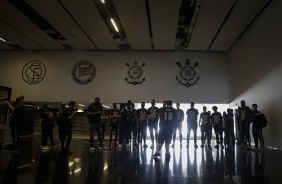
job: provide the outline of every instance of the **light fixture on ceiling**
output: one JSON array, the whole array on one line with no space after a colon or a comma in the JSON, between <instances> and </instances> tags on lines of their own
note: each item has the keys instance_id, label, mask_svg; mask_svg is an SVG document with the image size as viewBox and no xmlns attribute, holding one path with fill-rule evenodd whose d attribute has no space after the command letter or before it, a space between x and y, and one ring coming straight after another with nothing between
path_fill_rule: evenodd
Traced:
<instances>
[{"instance_id":1,"label":"light fixture on ceiling","mask_svg":"<svg viewBox=\"0 0 282 184\"><path fill-rule=\"evenodd\" d=\"M7 42L4 38L0 37L0 40L4 42Z\"/></svg>"},{"instance_id":2,"label":"light fixture on ceiling","mask_svg":"<svg viewBox=\"0 0 282 184\"><path fill-rule=\"evenodd\" d=\"M105 0L101 0L102 3L105 4Z\"/></svg>"},{"instance_id":3,"label":"light fixture on ceiling","mask_svg":"<svg viewBox=\"0 0 282 184\"><path fill-rule=\"evenodd\" d=\"M116 25L114 20L112 19L110 19L116 31L116 32L120 32L119 31Z\"/></svg>"}]
</instances>

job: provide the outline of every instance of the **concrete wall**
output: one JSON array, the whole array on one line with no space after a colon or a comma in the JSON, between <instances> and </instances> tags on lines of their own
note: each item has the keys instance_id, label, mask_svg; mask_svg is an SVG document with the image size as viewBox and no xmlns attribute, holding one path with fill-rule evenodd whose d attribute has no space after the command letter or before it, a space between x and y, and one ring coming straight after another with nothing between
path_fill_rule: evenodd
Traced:
<instances>
[{"instance_id":1,"label":"concrete wall","mask_svg":"<svg viewBox=\"0 0 282 184\"><path fill-rule=\"evenodd\" d=\"M188 103L194 101L197 103L206 103L225 104L229 102L228 93L227 53L218 52L140 52L113 52L67 51L64 52L60 51L47 52L41 51L21 51L17 52L0 52L0 85L12 87L12 100L19 94L24 94L27 101L41 101L55 102L68 101L73 99L79 102L92 102L96 96L100 97L102 102L125 102L129 99L135 102L150 102L153 97L157 102L161 102L165 99L170 99L184 103ZM92 62L96 68L96 75L93 81L86 85L78 85L71 77L71 71L74 65L81 60L87 60ZM32 85L25 83L22 77L22 72L24 65L32 60L38 60L44 63L47 71L45 77L40 83ZM179 76L180 68L175 64L178 60L183 66L187 58L190 60L192 66L196 61L200 64L195 70L200 79L197 84L188 88L181 85L176 81L176 76ZM129 84L125 81L127 69L126 62L131 66L136 59L141 66L145 62L144 71L144 76L146 80L142 85L133 85Z\"/></svg>"},{"instance_id":2,"label":"concrete wall","mask_svg":"<svg viewBox=\"0 0 282 184\"><path fill-rule=\"evenodd\" d=\"M282 125L281 123L282 115L281 111L282 107L282 50L282 23L280 19L282 16L281 6L282 8L282 1L274 0L258 18L232 49L229 53L229 65L230 95L231 107L233 107L237 104L239 105L241 100L244 99L249 107L252 103L257 103L260 110L268 116L269 123L268 127L263 130L265 137L265 145L278 148L282 148L282 133L281 135Z\"/></svg>"}]
</instances>

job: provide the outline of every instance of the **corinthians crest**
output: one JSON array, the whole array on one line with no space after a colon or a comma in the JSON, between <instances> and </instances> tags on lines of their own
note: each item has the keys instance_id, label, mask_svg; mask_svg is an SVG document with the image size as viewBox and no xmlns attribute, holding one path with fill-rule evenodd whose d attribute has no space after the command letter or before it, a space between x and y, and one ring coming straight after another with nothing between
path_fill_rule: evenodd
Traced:
<instances>
[{"instance_id":1,"label":"corinthians crest","mask_svg":"<svg viewBox=\"0 0 282 184\"><path fill-rule=\"evenodd\" d=\"M179 75L180 76L176 76L176 80L178 81L178 84L180 84L188 88L196 84L198 85L198 80L199 82L200 78L197 74L196 70L195 70L199 64L198 62L194 63L194 65L191 65L190 61L191 60L187 59L186 60L183 67L182 65L179 61L176 63L179 68L180 68Z\"/></svg>"},{"instance_id":2,"label":"corinthians crest","mask_svg":"<svg viewBox=\"0 0 282 184\"><path fill-rule=\"evenodd\" d=\"M127 72L127 77L125 77L125 81L129 84L135 85L142 84L145 80L146 82L144 75L144 69L143 69L145 65L145 63L144 63L141 65L139 65L137 60L135 60L134 63L135 64L129 65L127 62L126 65L128 68L126 74Z\"/></svg>"}]
</instances>

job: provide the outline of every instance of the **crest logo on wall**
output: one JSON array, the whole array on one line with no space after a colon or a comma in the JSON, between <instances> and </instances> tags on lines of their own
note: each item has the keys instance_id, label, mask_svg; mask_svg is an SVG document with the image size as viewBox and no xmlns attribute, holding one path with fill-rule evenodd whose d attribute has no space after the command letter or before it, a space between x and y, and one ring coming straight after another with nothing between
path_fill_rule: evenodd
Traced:
<instances>
[{"instance_id":1,"label":"crest logo on wall","mask_svg":"<svg viewBox=\"0 0 282 184\"><path fill-rule=\"evenodd\" d=\"M88 84L89 83L95 78L96 74L96 68L94 64L89 61L85 60L81 60L83 61L80 61L74 65L71 71L71 76L74 81L79 84L84 85Z\"/></svg>"},{"instance_id":2,"label":"crest logo on wall","mask_svg":"<svg viewBox=\"0 0 282 184\"><path fill-rule=\"evenodd\" d=\"M198 81L200 80L200 76L197 76L196 68L199 66L199 63L197 62L194 63L194 65L191 65L189 58L188 60L187 58L183 66L179 61L176 63L179 68L180 68L179 75L180 76L176 76L176 80L179 82L176 84L180 84L188 88L196 84L198 85Z\"/></svg>"},{"instance_id":3,"label":"crest logo on wall","mask_svg":"<svg viewBox=\"0 0 282 184\"><path fill-rule=\"evenodd\" d=\"M127 62L126 65L128 68L126 74L127 72L127 77L125 77L125 81L129 84L135 85L142 84L145 80L146 82L144 75L144 69L145 63L144 63L141 65L139 65L137 60L136 59L132 65L129 65Z\"/></svg>"},{"instance_id":4,"label":"crest logo on wall","mask_svg":"<svg viewBox=\"0 0 282 184\"><path fill-rule=\"evenodd\" d=\"M22 73L22 77L25 82L32 85L37 84L43 80L45 76L46 73L46 69L43 63L37 60L35 60L28 62L23 68Z\"/></svg>"}]
</instances>

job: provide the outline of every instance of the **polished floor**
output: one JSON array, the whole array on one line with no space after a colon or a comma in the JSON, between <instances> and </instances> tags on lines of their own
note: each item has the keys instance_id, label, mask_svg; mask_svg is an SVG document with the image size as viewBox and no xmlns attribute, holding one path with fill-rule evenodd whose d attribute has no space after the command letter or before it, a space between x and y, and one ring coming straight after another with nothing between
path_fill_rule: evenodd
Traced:
<instances>
[{"instance_id":1,"label":"polished floor","mask_svg":"<svg viewBox=\"0 0 282 184\"><path fill-rule=\"evenodd\" d=\"M270 183L277 184L282 183L282 151L273 149L266 148L264 153L238 150L238 146L216 150L213 146L210 150L208 147L200 148L195 148L191 146L187 149L185 143L181 149L178 141L176 147L170 149L171 156L171 160L165 160L164 155L164 148L162 148L161 159L156 161L151 157L155 150L148 148L133 148L119 150L115 148L108 148L108 150L97 150L94 152L89 152L89 141L86 139L74 138L71 144L72 155L69 156L62 153L57 149L42 152L39 147L40 143L40 136L27 137L22 139L22 146L19 153L11 153L7 150L0 151L0 182L9 184L18 183L28 184L35 183L58 183L62 184L99 183L147 183L145 184L157 183L166 184L164 183L178 184L182 183L197 184L202 183L206 184L215 183ZM109 140L105 140L106 146ZM150 142L148 139L148 144L150 147Z\"/></svg>"}]
</instances>

